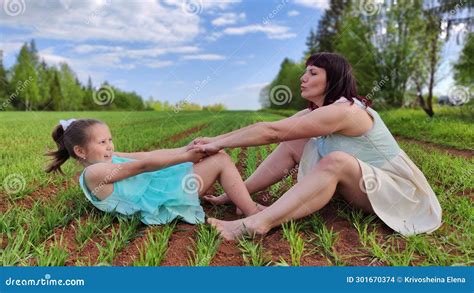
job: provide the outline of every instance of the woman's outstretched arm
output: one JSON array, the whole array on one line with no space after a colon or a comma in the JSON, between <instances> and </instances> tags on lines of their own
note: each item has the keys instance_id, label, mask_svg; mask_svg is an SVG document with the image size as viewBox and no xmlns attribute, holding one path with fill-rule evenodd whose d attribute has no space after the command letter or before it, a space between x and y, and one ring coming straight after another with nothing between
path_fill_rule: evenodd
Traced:
<instances>
[{"instance_id":1,"label":"woman's outstretched arm","mask_svg":"<svg viewBox=\"0 0 474 293\"><path fill-rule=\"evenodd\" d=\"M355 127L350 124L354 121L350 115L354 115L349 108L350 106L329 105L323 108L320 108L300 117L291 117L273 122L261 122L257 123L235 132L223 138L197 147L209 154L215 153L221 149L226 148L243 147L264 145L268 144L326 135L346 129L348 127Z\"/></svg>"}]
</instances>

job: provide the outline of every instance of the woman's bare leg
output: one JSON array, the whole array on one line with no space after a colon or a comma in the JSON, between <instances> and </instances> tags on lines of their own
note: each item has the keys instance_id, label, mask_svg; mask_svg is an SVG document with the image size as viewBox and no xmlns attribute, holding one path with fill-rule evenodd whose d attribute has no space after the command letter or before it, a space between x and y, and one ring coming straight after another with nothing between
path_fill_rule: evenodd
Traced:
<instances>
[{"instance_id":1,"label":"woman's bare leg","mask_svg":"<svg viewBox=\"0 0 474 293\"><path fill-rule=\"evenodd\" d=\"M321 209L328 203L334 194L336 187L341 186L338 191L355 206L363 209L369 212L373 211L366 194L360 189L359 185L362 175L358 161L352 156L342 152L333 152L322 159L315 167L312 172L295 185L270 207L252 216L236 221L223 221L215 219L208 219L209 223L217 228L225 239L232 240L240 236L244 233L257 234L265 234L272 228L292 219L299 219ZM313 179L318 177L318 181Z\"/></svg>"},{"instance_id":2,"label":"woman's bare leg","mask_svg":"<svg viewBox=\"0 0 474 293\"><path fill-rule=\"evenodd\" d=\"M199 187L199 196L201 196L213 185L216 180L219 180L224 190L228 195L231 201L248 216L256 213L266 208L260 205L259 205L252 200L247 190L239 173L231 159L225 152L222 151L217 154L206 158L194 165L194 173L198 176L202 186Z\"/></svg>"},{"instance_id":3,"label":"woman's bare leg","mask_svg":"<svg viewBox=\"0 0 474 293\"><path fill-rule=\"evenodd\" d=\"M255 171L249 178L245 180L245 185L249 193L252 194L264 189L273 184L281 180L300 160L304 147L308 140L309 139L300 139L298 140L288 141L280 143L274 151L259 165ZM214 203L215 204L224 204L230 200L226 194L216 197L210 196L206 196L205 199Z\"/></svg>"}]
</instances>

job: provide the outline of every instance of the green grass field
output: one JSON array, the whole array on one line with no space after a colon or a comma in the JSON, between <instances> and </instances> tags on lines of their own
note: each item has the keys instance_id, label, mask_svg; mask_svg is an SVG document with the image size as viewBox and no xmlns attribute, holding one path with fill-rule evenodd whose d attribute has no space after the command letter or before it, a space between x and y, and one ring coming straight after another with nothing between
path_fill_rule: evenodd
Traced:
<instances>
[{"instance_id":1,"label":"green grass field","mask_svg":"<svg viewBox=\"0 0 474 293\"><path fill-rule=\"evenodd\" d=\"M124 219L119 216L105 214L97 210L86 200L76 181L80 167L70 160L65 165L66 176L49 175L42 171L48 162L43 152L54 147L50 132L59 119L88 117L101 119L111 127L116 150L126 152L180 146L199 136L214 136L259 121L271 121L285 118L277 113L242 111L231 111L222 113L199 112L13 112L0 113L0 157L2 163L0 169L0 264L4 266L17 265L38 265L47 266L70 265L250 265L254 266L271 265L474 265L474 211L472 194L474 189L474 161L472 156L458 156L414 142L399 142L401 146L423 172L438 196L443 210L443 226L432 234L404 237L391 231L379 220L348 207L343 201L335 199L324 209L310 217L286 224L264 238L230 243L221 241L214 230L208 225L193 226L179 222L163 226L145 227L136 218ZM469 152L474 149L474 132L472 112L466 114L458 109L441 109L435 119L428 120L421 110L401 110L382 112L382 116L393 133L397 135ZM245 179L276 146L270 146L228 150ZM266 206L283 194L295 181L295 174L254 196ZM233 207L204 205L207 215L228 219L235 218Z\"/></svg>"}]
</instances>

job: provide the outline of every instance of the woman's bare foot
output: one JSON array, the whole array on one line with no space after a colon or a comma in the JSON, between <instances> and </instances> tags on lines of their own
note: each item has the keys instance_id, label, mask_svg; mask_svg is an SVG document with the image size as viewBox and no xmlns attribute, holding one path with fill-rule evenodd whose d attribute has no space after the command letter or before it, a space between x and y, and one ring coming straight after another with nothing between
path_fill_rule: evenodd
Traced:
<instances>
[{"instance_id":1,"label":"woman's bare foot","mask_svg":"<svg viewBox=\"0 0 474 293\"><path fill-rule=\"evenodd\" d=\"M215 205L220 205L225 204L230 202L230 198L225 193L219 196L209 195L205 195L204 194L203 199Z\"/></svg>"},{"instance_id":2,"label":"woman's bare foot","mask_svg":"<svg viewBox=\"0 0 474 293\"><path fill-rule=\"evenodd\" d=\"M226 221L220 220L213 218L209 218L207 221L208 223L217 229L222 237L227 240L235 240L245 235L246 236L254 237L257 235L261 235L266 234L267 230L263 229L259 229L253 226L250 221L246 221L244 224L244 220L249 220L247 219L241 219L233 221Z\"/></svg>"}]
</instances>

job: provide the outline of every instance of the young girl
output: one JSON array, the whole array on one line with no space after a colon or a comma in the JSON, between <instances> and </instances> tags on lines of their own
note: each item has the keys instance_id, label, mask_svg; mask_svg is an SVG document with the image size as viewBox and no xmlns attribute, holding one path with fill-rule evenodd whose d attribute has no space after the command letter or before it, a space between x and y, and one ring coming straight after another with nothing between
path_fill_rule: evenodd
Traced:
<instances>
[{"instance_id":1,"label":"young girl","mask_svg":"<svg viewBox=\"0 0 474 293\"><path fill-rule=\"evenodd\" d=\"M115 152L110 131L106 123L93 119L71 119L67 121L61 120L53 131L52 136L59 150L45 154L54 158L45 171L63 173L60 166L72 157L85 167L78 181L88 200L96 207L105 212L116 212L126 215L131 215L140 212L142 222L146 224L163 224L168 223L178 217L189 223L204 223L204 213L197 196L201 196L211 187L217 178L229 197L244 214L253 215L264 208L252 200L234 164L228 155L224 152L205 158L205 154L198 150L185 147L144 152L127 153Z\"/></svg>"}]
</instances>

